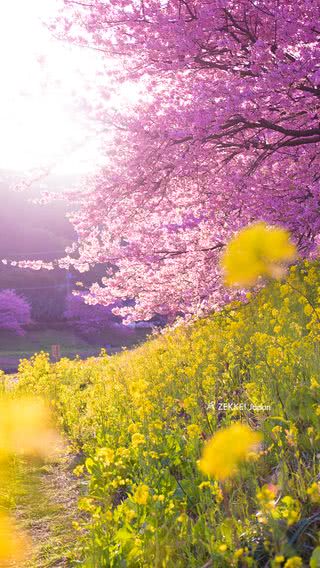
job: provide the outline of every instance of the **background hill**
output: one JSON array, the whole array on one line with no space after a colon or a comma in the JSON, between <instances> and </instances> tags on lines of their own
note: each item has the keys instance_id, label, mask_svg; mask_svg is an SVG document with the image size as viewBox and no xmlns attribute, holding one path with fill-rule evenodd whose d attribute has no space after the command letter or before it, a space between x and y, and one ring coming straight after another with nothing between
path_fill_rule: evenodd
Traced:
<instances>
[{"instance_id":1,"label":"background hill","mask_svg":"<svg viewBox=\"0 0 320 568\"><path fill-rule=\"evenodd\" d=\"M92 336L89 344L87 340L79 331L79 327L74 320L68 320L65 316L68 298L76 281L80 277L69 271L58 269L52 271L23 269L0 263L0 290L13 289L31 304L32 325L27 326L25 336L18 338L12 333L0 331L0 368L11 371L16 369L20 357L29 356L42 349L51 352L51 345L60 344L62 355L72 356L78 354L86 356L98 353L101 347L113 351L135 343L146 335L145 329L130 330L119 325L119 320L114 318L115 327L105 327L104 331ZM18 192L12 188L16 178L14 172L0 170L0 192L4 206L0 210L0 258L15 261L26 259L38 259L50 261L64 254L65 247L71 244L75 238L74 229L65 216L71 206L62 199L46 205L37 204L33 202L35 198L39 198L42 190L59 193L74 186L79 179L75 176L49 176L45 183L35 184L26 191ZM80 279L87 283L97 280L104 270L100 265L95 270ZM90 318L90 307L85 317Z\"/></svg>"}]
</instances>

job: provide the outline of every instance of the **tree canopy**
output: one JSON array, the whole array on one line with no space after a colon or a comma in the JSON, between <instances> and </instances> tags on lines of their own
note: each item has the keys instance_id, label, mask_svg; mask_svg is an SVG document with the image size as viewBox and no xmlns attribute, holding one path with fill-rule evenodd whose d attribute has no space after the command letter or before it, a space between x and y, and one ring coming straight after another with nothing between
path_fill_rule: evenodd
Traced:
<instances>
[{"instance_id":1,"label":"tree canopy","mask_svg":"<svg viewBox=\"0 0 320 568\"><path fill-rule=\"evenodd\" d=\"M100 103L91 108L97 119L114 132L105 148L106 164L93 178L82 197L82 208L72 218L79 237L79 256L68 261L83 269L94 263L105 262L113 265L102 284L91 285L92 300L106 304L125 299L133 299L135 304L122 308L122 314L139 319L149 318L154 314L192 314L212 309L230 298L223 285L219 260L223 248L233 233L248 223L260 220L288 228L302 255L312 254L320 229L319 202L319 99L320 93L319 26L320 6L318 0L290 0L283 2L268 0L140 0L134 3L127 0L66 1L55 26L56 32L69 41L97 50L105 59L109 85L100 90ZM126 82L138 84L142 93L141 100L127 112L111 111L105 102L115 85Z\"/></svg>"},{"instance_id":2,"label":"tree canopy","mask_svg":"<svg viewBox=\"0 0 320 568\"><path fill-rule=\"evenodd\" d=\"M31 307L25 298L17 294L14 290L7 289L0 291L0 330L3 331L15 333L17 335L25 335L24 326L31 323Z\"/></svg>"}]
</instances>

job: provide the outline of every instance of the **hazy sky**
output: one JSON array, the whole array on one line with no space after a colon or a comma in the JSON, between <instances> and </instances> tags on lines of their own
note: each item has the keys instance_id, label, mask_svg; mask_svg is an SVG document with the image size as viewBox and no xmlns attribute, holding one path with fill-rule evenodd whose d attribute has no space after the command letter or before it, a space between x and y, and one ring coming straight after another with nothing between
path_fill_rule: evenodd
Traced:
<instances>
[{"instance_id":1,"label":"hazy sky","mask_svg":"<svg viewBox=\"0 0 320 568\"><path fill-rule=\"evenodd\" d=\"M52 38L40 19L45 20L55 13L57 6L56 0L9 0L0 2L0 68L1 72L0 105L0 169L26 170L44 166L58 159L59 165L57 171L69 173L86 171L94 168L97 149L94 140L79 150L70 155L67 149L82 144L86 138L87 131L82 123L81 113L76 109L71 92L81 92L82 82L77 70L81 65L82 72L94 75L94 53L78 48L72 48Z\"/></svg>"}]
</instances>

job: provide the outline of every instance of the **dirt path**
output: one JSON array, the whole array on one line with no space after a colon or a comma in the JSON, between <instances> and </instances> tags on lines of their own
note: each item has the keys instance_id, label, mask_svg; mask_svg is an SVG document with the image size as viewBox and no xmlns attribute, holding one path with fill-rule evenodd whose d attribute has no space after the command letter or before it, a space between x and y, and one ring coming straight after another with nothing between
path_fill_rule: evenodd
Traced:
<instances>
[{"instance_id":1,"label":"dirt path","mask_svg":"<svg viewBox=\"0 0 320 568\"><path fill-rule=\"evenodd\" d=\"M17 485L16 506L15 515L18 523L29 535L32 542L32 550L27 559L23 564L23 568L44 568L73 566L73 561L77 556L76 543L79 537L73 526L73 522L77 520L77 502L81 492L80 481L72 475L72 461L68 455L56 461L46 465L22 464L19 470L20 481Z\"/></svg>"}]
</instances>

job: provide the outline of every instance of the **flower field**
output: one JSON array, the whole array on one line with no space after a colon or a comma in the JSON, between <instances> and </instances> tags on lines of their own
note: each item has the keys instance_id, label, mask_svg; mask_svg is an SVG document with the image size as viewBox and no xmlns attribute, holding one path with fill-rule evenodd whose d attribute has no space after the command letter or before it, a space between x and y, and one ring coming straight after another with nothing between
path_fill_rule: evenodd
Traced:
<instances>
[{"instance_id":1,"label":"flower field","mask_svg":"<svg viewBox=\"0 0 320 568\"><path fill-rule=\"evenodd\" d=\"M44 352L21 363L14 395L39 395L49 401L60 427L78 458L74 473L82 482L83 494L79 501L80 515L74 525L78 536L76 565L91 567L188 567L192 568L257 567L315 568L319 565L320 488L319 479L320 363L319 342L320 320L320 278L318 262L304 262L292 267L285 280L271 282L257 294L249 294L246 303L233 302L216 314L159 334L137 349L109 357L105 354L85 361L71 361L65 358L52 365Z\"/></svg>"}]
</instances>

